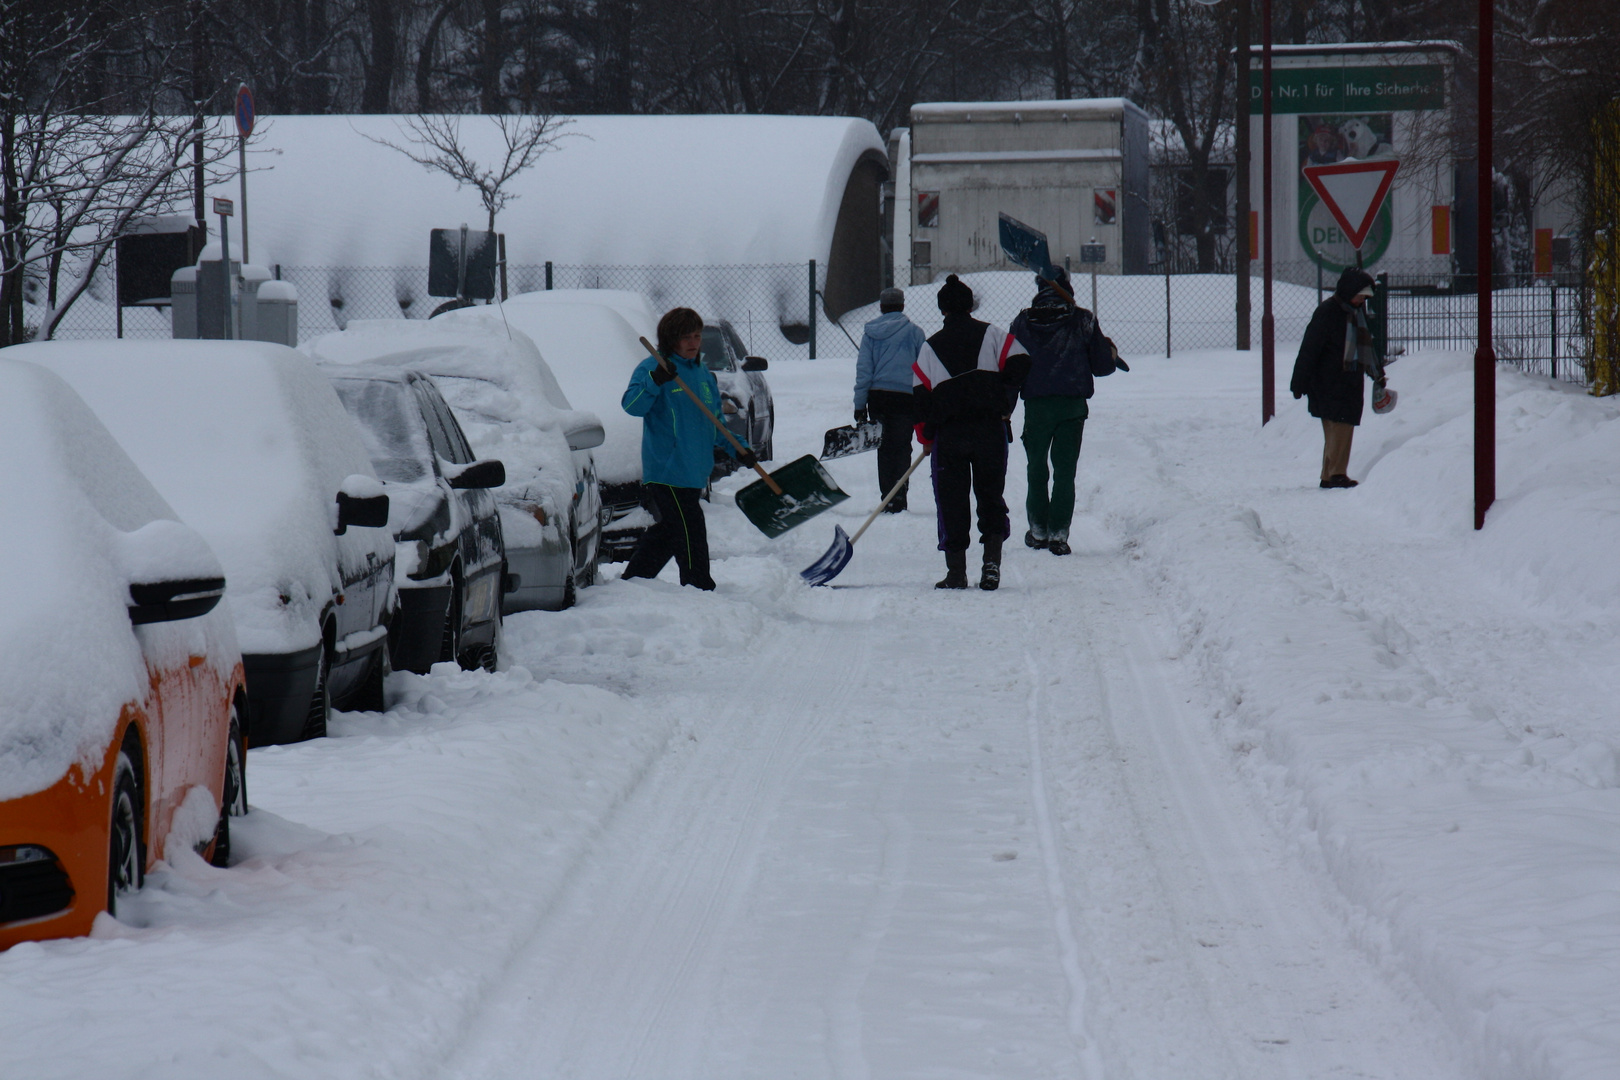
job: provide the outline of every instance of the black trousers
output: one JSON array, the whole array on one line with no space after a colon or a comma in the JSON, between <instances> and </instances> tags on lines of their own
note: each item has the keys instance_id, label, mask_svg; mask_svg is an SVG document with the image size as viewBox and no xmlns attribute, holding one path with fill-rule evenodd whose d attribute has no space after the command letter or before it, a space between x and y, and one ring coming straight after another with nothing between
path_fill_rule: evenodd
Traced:
<instances>
[{"instance_id":1,"label":"black trousers","mask_svg":"<svg viewBox=\"0 0 1620 1080\"><path fill-rule=\"evenodd\" d=\"M992 538L1004 540L1010 535L1009 514L1003 495L1008 454L1008 428L1001 418L956 419L941 425L936 434L932 459L932 475L937 509L939 550L946 552L966 551L971 542L970 491L977 508L977 520L981 541Z\"/></svg>"},{"instance_id":2,"label":"black trousers","mask_svg":"<svg viewBox=\"0 0 1620 1080\"><path fill-rule=\"evenodd\" d=\"M643 534L632 553L622 577L627 579L639 577L656 578L672 556L676 560L682 585L691 585L703 590L714 590L715 584L710 573L710 561L705 520L700 503L701 489L647 483L643 490L650 496L656 523Z\"/></svg>"},{"instance_id":3,"label":"black trousers","mask_svg":"<svg viewBox=\"0 0 1620 1080\"><path fill-rule=\"evenodd\" d=\"M882 425L882 441L877 452L880 498L887 493L904 475L910 463L915 416L913 394L872 389L868 395L868 411L871 420ZM907 489L902 489L888 507L890 511L904 510L907 503Z\"/></svg>"}]
</instances>

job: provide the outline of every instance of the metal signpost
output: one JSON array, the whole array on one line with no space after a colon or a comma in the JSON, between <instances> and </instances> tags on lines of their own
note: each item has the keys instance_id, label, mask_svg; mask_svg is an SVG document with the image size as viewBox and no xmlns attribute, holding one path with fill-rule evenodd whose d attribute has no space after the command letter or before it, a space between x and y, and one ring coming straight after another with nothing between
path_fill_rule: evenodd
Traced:
<instances>
[{"instance_id":1,"label":"metal signpost","mask_svg":"<svg viewBox=\"0 0 1620 1080\"><path fill-rule=\"evenodd\" d=\"M1091 305L1093 316L1097 314L1098 299L1097 292L1097 282L1098 266L1106 261L1106 244L1098 243L1094 236L1091 242L1080 246L1080 260L1083 265L1089 264L1091 268Z\"/></svg>"},{"instance_id":2,"label":"metal signpost","mask_svg":"<svg viewBox=\"0 0 1620 1080\"><path fill-rule=\"evenodd\" d=\"M239 135L239 176L240 198L243 209L242 238L242 261L244 265L249 264L248 209L246 181L245 145L253 129L256 116L252 92L246 84L240 84L236 93L235 104L235 120Z\"/></svg>"},{"instance_id":3,"label":"metal signpost","mask_svg":"<svg viewBox=\"0 0 1620 1080\"><path fill-rule=\"evenodd\" d=\"M1494 224L1493 129L1493 94L1494 12L1492 0L1479 0L1477 213L1478 343L1474 358L1474 490L1474 528L1480 530L1495 496L1495 359L1492 337L1492 265Z\"/></svg>"},{"instance_id":4,"label":"metal signpost","mask_svg":"<svg viewBox=\"0 0 1620 1080\"><path fill-rule=\"evenodd\" d=\"M236 337L232 312L232 286L231 261L229 251L229 238L228 221L235 211L232 200L216 197L213 201L213 210L220 219L221 233L222 274L225 294L222 308L223 330L223 339L231 340Z\"/></svg>"}]
</instances>

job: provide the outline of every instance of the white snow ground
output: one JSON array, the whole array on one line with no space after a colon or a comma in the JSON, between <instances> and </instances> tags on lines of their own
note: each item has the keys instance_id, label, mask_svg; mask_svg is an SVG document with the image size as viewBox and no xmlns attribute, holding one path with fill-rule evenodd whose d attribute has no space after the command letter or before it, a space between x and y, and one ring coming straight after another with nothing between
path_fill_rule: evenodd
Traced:
<instances>
[{"instance_id":1,"label":"white snow ground","mask_svg":"<svg viewBox=\"0 0 1620 1080\"><path fill-rule=\"evenodd\" d=\"M724 483L709 514L719 592L612 579L565 613L528 613L507 623L508 671L393 676L389 713L340 716L327 741L253 751L237 866L217 871L192 858L153 875L124 924L104 919L91 939L20 946L0 956L0 1075L33 1077L890 1078L1585 1080L1620 1075L1620 718L1616 717L1620 407L1506 373L1501 376L1500 500L1484 533L1471 531L1467 358L1415 354L1392 369L1401 408L1361 427L1348 492L1315 488L1320 428L1285 397L1277 423L1258 429L1257 356L1211 351L1135 364L1100 384L1083 453L1074 556L1064 559L1010 545L999 593L940 594L928 484L914 487L911 513L875 524L833 589L805 589L796 573L875 504L872 456L831 463L852 499L780 541L764 541L728 503L742 476ZM851 360L774 366L781 459L818 448L821 429L847 420ZM1014 446L1008 498L1021 534L1022 449Z\"/></svg>"}]
</instances>

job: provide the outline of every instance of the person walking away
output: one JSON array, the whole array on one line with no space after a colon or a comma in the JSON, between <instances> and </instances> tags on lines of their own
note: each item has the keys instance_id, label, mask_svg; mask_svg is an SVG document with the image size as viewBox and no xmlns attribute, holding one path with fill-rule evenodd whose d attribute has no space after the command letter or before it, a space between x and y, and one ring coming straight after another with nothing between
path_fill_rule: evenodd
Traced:
<instances>
[{"instance_id":1,"label":"person walking away","mask_svg":"<svg viewBox=\"0 0 1620 1080\"><path fill-rule=\"evenodd\" d=\"M1056 267L1054 281L1037 276L1037 291L1030 306L1015 317L1010 330L1030 356L1030 371L1021 391L1024 407L1023 441L1027 456L1026 545L1062 556L1071 553L1068 537L1075 501L1075 474L1095 376L1111 374L1115 368L1114 344L1102 334L1093 313L1072 303L1067 271Z\"/></svg>"},{"instance_id":2,"label":"person walking away","mask_svg":"<svg viewBox=\"0 0 1620 1080\"><path fill-rule=\"evenodd\" d=\"M1315 309L1305 333L1289 385L1295 399L1306 397L1310 414L1323 422L1324 449L1319 488L1353 488L1359 483L1346 475L1354 431L1361 418L1364 405L1364 373L1377 371L1377 362L1363 304L1374 292L1373 278L1363 270L1352 267L1343 272L1333 294Z\"/></svg>"},{"instance_id":3,"label":"person walking away","mask_svg":"<svg viewBox=\"0 0 1620 1080\"><path fill-rule=\"evenodd\" d=\"M858 354L854 395L854 418L856 425L871 421L881 425L882 433L877 459L880 498L887 494L908 470L915 419L911 369L925 340L924 332L903 313L905 297L902 289L885 288L879 295L880 315L865 324ZM885 512L898 513L907 509L907 484L885 508Z\"/></svg>"},{"instance_id":4,"label":"person walking away","mask_svg":"<svg viewBox=\"0 0 1620 1080\"><path fill-rule=\"evenodd\" d=\"M1002 546L1010 531L1008 512L1003 496L1011 415L1031 361L1012 333L972 317L973 292L952 273L938 292L938 305L945 318L943 329L926 340L913 367L913 392L919 419L918 432L925 444L932 444L932 475L938 518L938 548L946 554L947 574L936 588L966 589L966 552L971 540L970 490L975 504L984 560L979 585L984 591L998 588Z\"/></svg>"},{"instance_id":5,"label":"person walking away","mask_svg":"<svg viewBox=\"0 0 1620 1080\"><path fill-rule=\"evenodd\" d=\"M673 556L678 566L681 584L713 591L706 527L700 499L714 466L714 448L720 447L750 468L758 462L751 448L738 453L675 380L678 374L688 388L717 416L722 408L716 378L699 360L703 334L702 318L690 308L674 308L661 317L657 329L658 355L646 358L636 367L621 401L625 412L643 418L642 455L642 483L657 522L639 538L622 576L655 578Z\"/></svg>"}]
</instances>

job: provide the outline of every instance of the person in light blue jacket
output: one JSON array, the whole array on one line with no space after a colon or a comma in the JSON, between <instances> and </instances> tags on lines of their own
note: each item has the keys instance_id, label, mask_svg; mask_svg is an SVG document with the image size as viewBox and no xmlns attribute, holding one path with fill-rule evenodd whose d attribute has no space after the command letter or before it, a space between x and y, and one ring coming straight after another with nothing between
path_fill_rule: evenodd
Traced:
<instances>
[{"instance_id":1,"label":"person in light blue jacket","mask_svg":"<svg viewBox=\"0 0 1620 1080\"><path fill-rule=\"evenodd\" d=\"M701 497L713 469L716 446L752 468L759 459L749 448L738 453L676 380L677 376L718 417L722 405L715 377L699 359L703 332L702 318L690 308L675 308L664 315L657 327L659 356L649 356L636 367L620 403L627 413L643 418L642 483L657 522L638 541L622 576L655 578L672 557L677 561L681 584L714 590Z\"/></svg>"},{"instance_id":2,"label":"person in light blue jacket","mask_svg":"<svg viewBox=\"0 0 1620 1080\"><path fill-rule=\"evenodd\" d=\"M880 294L880 316L866 323L859 349L854 394L854 418L856 423L874 422L882 425L882 438L877 454L880 495L885 495L904 474L909 464L914 423L912 384L912 367L926 338L922 330L904 314L904 292L897 288L886 288ZM884 510L893 514L906 510L907 491L902 489Z\"/></svg>"}]
</instances>

